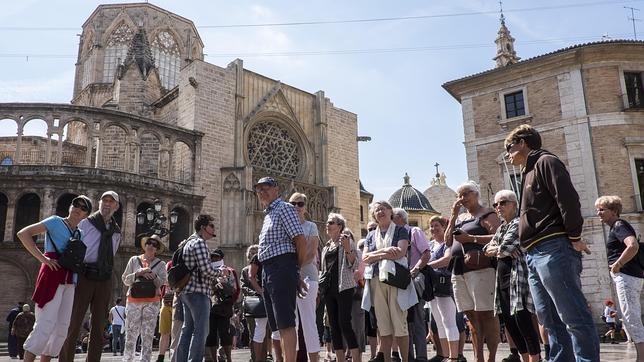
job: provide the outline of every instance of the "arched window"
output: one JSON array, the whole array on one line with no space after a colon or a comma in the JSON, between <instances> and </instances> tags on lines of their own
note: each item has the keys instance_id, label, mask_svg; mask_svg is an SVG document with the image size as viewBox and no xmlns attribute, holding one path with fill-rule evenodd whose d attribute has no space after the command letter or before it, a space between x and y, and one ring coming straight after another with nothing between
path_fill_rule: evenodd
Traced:
<instances>
[{"instance_id":1,"label":"arched window","mask_svg":"<svg viewBox=\"0 0 644 362\"><path fill-rule=\"evenodd\" d=\"M255 168L279 176L294 178L299 174L301 163L301 148L295 137L284 127L277 122L271 121L261 121L254 125L250 131L247 145L248 155L251 165Z\"/></svg>"},{"instance_id":2,"label":"arched window","mask_svg":"<svg viewBox=\"0 0 644 362\"><path fill-rule=\"evenodd\" d=\"M160 31L151 43L152 51L155 61L155 65L158 70L162 86L168 90L173 88L176 86L180 70L181 60L178 46L173 36L168 31Z\"/></svg>"},{"instance_id":3,"label":"arched window","mask_svg":"<svg viewBox=\"0 0 644 362\"><path fill-rule=\"evenodd\" d=\"M15 219L15 228L16 234L14 237L14 242L21 242L17 237L17 232L23 228L39 221L40 207L41 201L39 196L34 193L27 193L19 199L16 206ZM37 239L35 236L34 241Z\"/></svg>"},{"instance_id":4,"label":"arched window","mask_svg":"<svg viewBox=\"0 0 644 362\"><path fill-rule=\"evenodd\" d=\"M120 60L121 64L126 57L129 45L134 35L133 30L122 22L110 36L105 49L103 73L103 83L112 83Z\"/></svg>"}]
</instances>

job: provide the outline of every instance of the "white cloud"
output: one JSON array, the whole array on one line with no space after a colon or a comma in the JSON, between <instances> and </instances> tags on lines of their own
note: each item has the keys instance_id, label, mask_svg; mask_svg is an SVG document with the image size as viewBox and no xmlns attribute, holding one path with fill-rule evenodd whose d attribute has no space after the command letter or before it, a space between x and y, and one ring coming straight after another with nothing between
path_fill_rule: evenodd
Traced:
<instances>
[{"instance_id":1,"label":"white cloud","mask_svg":"<svg viewBox=\"0 0 644 362\"><path fill-rule=\"evenodd\" d=\"M74 74L73 68L50 77L42 79L16 80L4 81L0 79L0 102L57 102L68 103L72 97Z\"/></svg>"}]
</instances>

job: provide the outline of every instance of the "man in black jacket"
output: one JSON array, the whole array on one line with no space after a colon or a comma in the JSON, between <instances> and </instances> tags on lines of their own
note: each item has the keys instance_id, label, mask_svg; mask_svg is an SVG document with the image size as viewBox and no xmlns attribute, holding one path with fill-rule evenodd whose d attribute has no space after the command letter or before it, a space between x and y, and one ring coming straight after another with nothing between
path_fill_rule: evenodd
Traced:
<instances>
[{"instance_id":1,"label":"man in black jacket","mask_svg":"<svg viewBox=\"0 0 644 362\"><path fill-rule=\"evenodd\" d=\"M505 140L507 156L513 165L523 166L522 179L522 190L520 194L520 212L519 235L521 245L527 249L526 258L528 264L530 289L539 321L548 329L550 344L550 361L573 361L576 355L578 361L599 361L599 340L587 302L581 290L580 274L582 270L581 251L591 254L581 235L583 223L578 195L563 162L553 154L541 148L541 137L535 129L528 125L521 125L514 129Z\"/></svg>"}]
</instances>

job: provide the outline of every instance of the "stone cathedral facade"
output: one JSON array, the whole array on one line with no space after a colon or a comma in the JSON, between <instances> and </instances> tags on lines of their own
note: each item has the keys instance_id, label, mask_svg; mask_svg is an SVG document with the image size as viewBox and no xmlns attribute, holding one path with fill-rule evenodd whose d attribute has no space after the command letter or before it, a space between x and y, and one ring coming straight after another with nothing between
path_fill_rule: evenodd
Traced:
<instances>
[{"instance_id":1,"label":"stone cathedral facade","mask_svg":"<svg viewBox=\"0 0 644 362\"><path fill-rule=\"evenodd\" d=\"M71 104L0 103L0 123L15 128L16 136L0 138L0 235L4 241L0 246L0 270L19 289L15 295L0 296L0 310L6 310L18 300L28 301L33 288L38 266L14 236L20 228L53 214L65 215L70 201L77 194L87 194L97 203L102 191L113 189L121 195L121 208L116 216L125 232L114 278L114 293L123 294L120 274L130 256L140 251L134 239L146 230L136 224L136 214L149 208L157 197L162 201L162 213L176 212L180 221L165 241L171 251L192 231L192 221L198 213L214 215L218 235L211 244L224 248L229 263L238 267L245 265L244 248L256 242L264 215L251 186L261 177L270 175L278 179L285 198L295 191L307 193L310 219L322 227L330 211L342 212L355 232L360 230L360 186L358 169L357 114L335 107L323 91L311 93L244 68L243 60L237 59L223 68L203 61L203 42L192 21L147 3L100 5L82 26ZM28 122L40 122L46 130L46 137L24 134Z\"/></svg>"}]
</instances>

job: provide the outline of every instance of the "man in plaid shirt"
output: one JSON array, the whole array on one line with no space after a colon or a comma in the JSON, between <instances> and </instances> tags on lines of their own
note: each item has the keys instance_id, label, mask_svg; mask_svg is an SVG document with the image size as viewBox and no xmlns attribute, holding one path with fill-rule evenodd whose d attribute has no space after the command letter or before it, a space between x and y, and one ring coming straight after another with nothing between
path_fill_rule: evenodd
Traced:
<instances>
[{"instance_id":1,"label":"man in plaid shirt","mask_svg":"<svg viewBox=\"0 0 644 362\"><path fill-rule=\"evenodd\" d=\"M209 327L210 299L211 290L210 283L211 279L223 275L227 276L228 272L217 269L211 263L209 250L205 241L216 237L213 221L214 217L204 214L198 216L194 223L195 232L187 239L183 248L183 260L188 269L193 270L191 278L179 296L184 308L184 321L178 345L176 358L176 362L193 361L202 361Z\"/></svg>"},{"instance_id":2,"label":"man in plaid shirt","mask_svg":"<svg viewBox=\"0 0 644 362\"><path fill-rule=\"evenodd\" d=\"M272 332L279 329L285 362L296 362L296 347L297 335L295 331L295 321L296 301L299 279L299 269L298 265L302 265L306 258L306 241L297 212L294 206L283 201L279 196L279 189L276 180L270 177L263 177L255 185L255 190L264 209L265 217L262 229L259 236L259 247L258 258L263 268L264 303Z\"/></svg>"}]
</instances>

